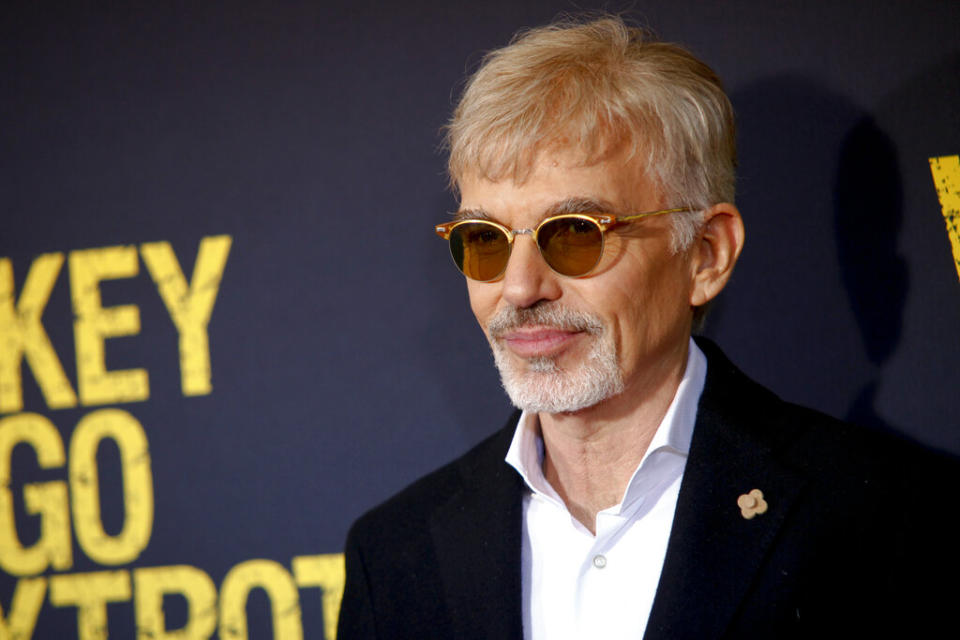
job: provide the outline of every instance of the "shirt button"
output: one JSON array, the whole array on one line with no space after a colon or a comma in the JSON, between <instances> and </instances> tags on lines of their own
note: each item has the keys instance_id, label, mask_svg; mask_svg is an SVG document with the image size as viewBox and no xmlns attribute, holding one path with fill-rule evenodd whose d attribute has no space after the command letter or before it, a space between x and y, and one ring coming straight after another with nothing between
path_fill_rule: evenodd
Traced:
<instances>
[{"instance_id":1,"label":"shirt button","mask_svg":"<svg viewBox=\"0 0 960 640\"><path fill-rule=\"evenodd\" d=\"M607 563L607 560L605 556L601 554L597 554L593 559L593 564L596 568L601 569L605 567Z\"/></svg>"}]
</instances>

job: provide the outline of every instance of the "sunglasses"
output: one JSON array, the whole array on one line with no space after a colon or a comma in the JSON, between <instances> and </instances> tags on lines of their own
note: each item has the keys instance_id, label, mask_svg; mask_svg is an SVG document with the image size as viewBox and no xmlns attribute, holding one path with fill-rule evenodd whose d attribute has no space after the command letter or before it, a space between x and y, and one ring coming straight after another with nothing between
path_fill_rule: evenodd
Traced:
<instances>
[{"instance_id":1,"label":"sunglasses","mask_svg":"<svg viewBox=\"0 0 960 640\"><path fill-rule=\"evenodd\" d=\"M468 278L483 282L496 281L505 272L516 235L530 235L537 245L544 260L553 271L563 276L578 277L587 275L599 264L604 248L604 235L609 229L645 218L664 214L689 211L689 207L668 209L624 216L589 213L572 213L547 217L534 229L512 230L496 222L480 219L467 219L435 226L435 231L441 237L449 241L451 255L458 269Z\"/></svg>"}]
</instances>

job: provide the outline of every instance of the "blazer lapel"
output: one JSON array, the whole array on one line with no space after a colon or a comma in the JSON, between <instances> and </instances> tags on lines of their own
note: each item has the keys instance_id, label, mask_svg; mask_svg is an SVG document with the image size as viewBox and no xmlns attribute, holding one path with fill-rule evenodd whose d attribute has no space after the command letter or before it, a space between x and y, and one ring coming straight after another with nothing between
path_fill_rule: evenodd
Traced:
<instances>
[{"instance_id":1,"label":"blazer lapel","mask_svg":"<svg viewBox=\"0 0 960 640\"><path fill-rule=\"evenodd\" d=\"M475 638L522 639L521 535L523 479L503 460L517 420L515 415L503 434L477 464L463 469L464 487L435 513L430 524L437 555L437 565L456 638Z\"/></svg>"},{"instance_id":2,"label":"blazer lapel","mask_svg":"<svg viewBox=\"0 0 960 640\"><path fill-rule=\"evenodd\" d=\"M699 344L708 356L708 378L699 404L697 421L658 589L645 634L645 640L710 639L722 636L803 484L803 477L776 459L777 440L786 436L767 420L775 420L776 406L782 404L774 395L749 381L712 344ZM762 491L769 510L750 519L743 517L737 498L755 489Z\"/></svg>"}]
</instances>

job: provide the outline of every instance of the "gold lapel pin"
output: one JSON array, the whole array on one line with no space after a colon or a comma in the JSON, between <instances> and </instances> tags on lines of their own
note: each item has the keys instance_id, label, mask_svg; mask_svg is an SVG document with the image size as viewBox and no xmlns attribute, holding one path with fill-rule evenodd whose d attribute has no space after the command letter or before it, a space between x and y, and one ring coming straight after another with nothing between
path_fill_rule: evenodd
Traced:
<instances>
[{"instance_id":1,"label":"gold lapel pin","mask_svg":"<svg viewBox=\"0 0 960 640\"><path fill-rule=\"evenodd\" d=\"M756 515L765 513L768 508L768 504L764 499L763 492L758 489L752 489L749 493L738 496L737 504L741 510L741 514L744 519L751 519Z\"/></svg>"}]
</instances>

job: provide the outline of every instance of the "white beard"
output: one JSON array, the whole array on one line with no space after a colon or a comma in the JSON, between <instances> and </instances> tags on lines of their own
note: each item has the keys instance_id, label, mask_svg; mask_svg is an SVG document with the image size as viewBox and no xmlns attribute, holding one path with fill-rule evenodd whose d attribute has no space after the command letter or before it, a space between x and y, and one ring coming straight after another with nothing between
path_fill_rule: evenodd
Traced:
<instances>
[{"instance_id":1,"label":"white beard","mask_svg":"<svg viewBox=\"0 0 960 640\"><path fill-rule=\"evenodd\" d=\"M488 324L487 330L496 365L500 373L502 384L515 407L530 412L560 413L573 412L593 406L622 392L625 385L619 368L615 344L599 318L588 313L573 311L560 306L542 305L521 309L512 307L501 310ZM582 359L562 369L555 358L543 357L526 360L519 359L508 350L501 337L506 331L524 326L544 326L585 332L592 342L589 353Z\"/></svg>"}]
</instances>

